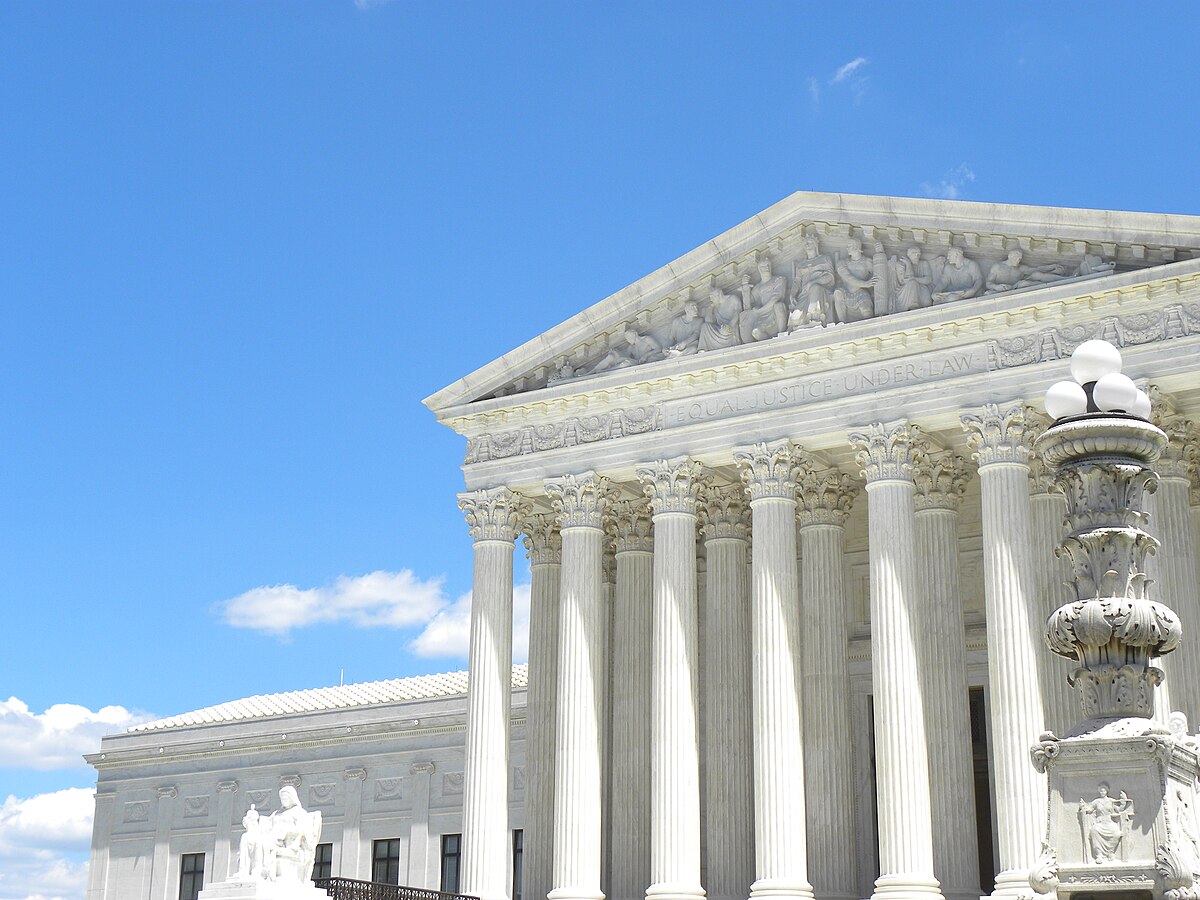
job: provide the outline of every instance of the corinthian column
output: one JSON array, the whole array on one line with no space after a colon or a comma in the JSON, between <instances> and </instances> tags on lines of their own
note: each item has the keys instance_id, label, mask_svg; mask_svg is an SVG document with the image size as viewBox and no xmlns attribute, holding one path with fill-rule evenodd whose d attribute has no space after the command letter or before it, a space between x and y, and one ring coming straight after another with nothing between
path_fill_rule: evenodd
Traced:
<instances>
[{"instance_id":1,"label":"corinthian column","mask_svg":"<svg viewBox=\"0 0 1200 900\"><path fill-rule=\"evenodd\" d=\"M507 895L508 841L508 775L512 650L513 544L522 527L527 505L520 495L504 487L459 494L458 501L474 541L474 571L470 633L463 814L462 890L486 900L503 900Z\"/></svg>"},{"instance_id":2,"label":"corinthian column","mask_svg":"<svg viewBox=\"0 0 1200 900\"><path fill-rule=\"evenodd\" d=\"M610 827L612 855L610 895L614 900L635 900L644 896L650 881L650 763L651 677L653 580L650 506L645 500L620 500L611 505L615 528L616 582L613 615L612 750L612 822Z\"/></svg>"},{"instance_id":3,"label":"corinthian column","mask_svg":"<svg viewBox=\"0 0 1200 900\"><path fill-rule=\"evenodd\" d=\"M524 542L530 560L531 594L527 722L526 809L523 854L523 895L542 900L552 888L556 701L559 616L559 585L562 549L562 540L556 517L549 515L538 515L527 518Z\"/></svg>"},{"instance_id":4,"label":"corinthian column","mask_svg":"<svg viewBox=\"0 0 1200 900\"><path fill-rule=\"evenodd\" d=\"M797 486L800 563L804 755L807 797L821 798L807 807L808 848L814 893L820 900L857 897L855 855L848 850L855 844L853 776L853 757L845 743L835 738L849 734L850 690L843 551L844 527L857 488L848 475L807 462L798 470Z\"/></svg>"},{"instance_id":5,"label":"corinthian column","mask_svg":"<svg viewBox=\"0 0 1200 900\"><path fill-rule=\"evenodd\" d=\"M1029 750L1044 730L1039 660L1045 652L1043 638L1044 602L1036 596L1035 565L1031 557L1032 516L1030 494L1029 446L1032 437L1023 403L1015 402L1004 405L988 404L978 413L960 417L979 467L982 501L984 568L990 695L1000 869L993 896L1028 896L1028 873L1039 856L1046 799L1045 779L1030 765Z\"/></svg>"},{"instance_id":6,"label":"corinthian column","mask_svg":"<svg viewBox=\"0 0 1200 900\"><path fill-rule=\"evenodd\" d=\"M1149 530L1161 543L1152 560L1158 576L1155 587L1161 602L1176 612L1184 624L1183 640L1179 651L1160 661L1166 673L1171 705L1186 714L1193 728L1200 724L1200 582L1189 500L1194 464L1189 451L1196 434L1194 423L1178 414L1171 398L1152 385L1150 393L1154 411L1153 420L1168 436L1169 443L1153 466L1160 480L1150 503L1155 514L1151 519Z\"/></svg>"},{"instance_id":7,"label":"corinthian column","mask_svg":"<svg viewBox=\"0 0 1200 900\"><path fill-rule=\"evenodd\" d=\"M606 611L602 579L603 517L607 494L607 481L591 472L548 480L545 487L559 515L562 538L562 566L560 584L559 671L557 695L553 887L548 896L553 900L602 900L602 751L603 681L608 671L603 657Z\"/></svg>"},{"instance_id":8,"label":"corinthian column","mask_svg":"<svg viewBox=\"0 0 1200 900\"><path fill-rule=\"evenodd\" d=\"M802 740L802 705L797 668L800 646L795 520L795 488L796 448L789 440L736 449L733 454L750 499L753 526L751 623L752 637L752 722L754 757L755 835L756 879L751 888L750 898L814 898L808 876L807 832L805 818L805 771Z\"/></svg>"},{"instance_id":9,"label":"corinthian column","mask_svg":"<svg viewBox=\"0 0 1200 900\"><path fill-rule=\"evenodd\" d=\"M922 614L917 628L921 646L919 658L925 709L929 762L935 872L943 886L943 894L952 900L976 900L980 894L974 786L964 622L960 590L957 523L958 512L968 475L963 458L943 452L921 455L914 473L916 538L919 583L925 588L917 594Z\"/></svg>"},{"instance_id":10,"label":"corinthian column","mask_svg":"<svg viewBox=\"0 0 1200 900\"><path fill-rule=\"evenodd\" d=\"M918 663L920 617L916 562L914 493L914 430L905 421L886 424L872 424L848 436L866 480L868 498L871 631L876 752L880 874L876 882L874 897L940 897L934 870L926 722Z\"/></svg>"},{"instance_id":11,"label":"corinthian column","mask_svg":"<svg viewBox=\"0 0 1200 900\"><path fill-rule=\"evenodd\" d=\"M750 583L748 569L749 511L741 485L708 483L700 509L707 567L702 640L704 665L704 732L706 803L705 820L707 891L711 900L745 900L754 876L753 775L745 754L752 742L751 711L746 699L751 692L750 621Z\"/></svg>"},{"instance_id":12,"label":"corinthian column","mask_svg":"<svg viewBox=\"0 0 1200 900\"><path fill-rule=\"evenodd\" d=\"M649 898L700 898L705 895L700 879L700 810L697 671L698 653L696 575L696 504L701 464L683 457L638 467L637 474L651 503L655 539L653 557L653 622L651 752L653 781L651 785L651 883L645 895Z\"/></svg>"}]
</instances>

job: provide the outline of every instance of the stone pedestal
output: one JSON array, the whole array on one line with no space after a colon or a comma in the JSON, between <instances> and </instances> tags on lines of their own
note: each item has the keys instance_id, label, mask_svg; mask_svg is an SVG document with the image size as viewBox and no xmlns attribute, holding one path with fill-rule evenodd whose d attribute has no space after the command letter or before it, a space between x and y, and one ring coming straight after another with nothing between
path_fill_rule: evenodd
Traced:
<instances>
[{"instance_id":1,"label":"stone pedestal","mask_svg":"<svg viewBox=\"0 0 1200 900\"><path fill-rule=\"evenodd\" d=\"M269 882L256 878L235 878L206 887L198 894L199 900L326 900L330 895L326 890L317 888L310 883L305 885Z\"/></svg>"}]
</instances>

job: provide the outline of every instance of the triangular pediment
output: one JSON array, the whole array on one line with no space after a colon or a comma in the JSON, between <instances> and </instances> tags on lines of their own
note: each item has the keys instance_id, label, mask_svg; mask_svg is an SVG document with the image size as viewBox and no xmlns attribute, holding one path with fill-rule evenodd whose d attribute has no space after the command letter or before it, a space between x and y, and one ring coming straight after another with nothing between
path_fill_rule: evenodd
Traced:
<instances>
[{"instance_id":1,"label":"triangular pediment","mask_svg":"<svg viewBox=\"0 0 1200 900\"><path fill-rule=\"evenodd\" d=\"M868 318L893 317L902 329L905 314L926 306L969 303L984 297L1040 290L1200 258L1200 217L837 194L798 192L427 398L424 403L438 413L497 398L585 385L614 372L695 355L711 365L718 354L800 330L831 329Z\"/></svg>"}]
</instances>

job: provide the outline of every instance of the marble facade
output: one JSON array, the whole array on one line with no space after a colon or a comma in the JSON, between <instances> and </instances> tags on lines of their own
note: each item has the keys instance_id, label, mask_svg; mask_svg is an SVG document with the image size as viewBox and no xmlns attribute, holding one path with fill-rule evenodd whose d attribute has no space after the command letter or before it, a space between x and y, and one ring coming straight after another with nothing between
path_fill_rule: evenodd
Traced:
<instances>
[{"instance_id":1,"label":"marble facade","mask_svg":"<svg viewBox=\"0 0 1200 900\"><path fill-rule=\"evenodd\" d=\"M790 898L1026 896L1044 832L1047 779L1030 765L1029 747L1065 716L1067 663L1050 658L1041 631L1048 613L1062 602L1053 545L1061 538L1061 503L1029 449L1046 424L1038 400L1079 342L1100 336L1123 348L1127 374L1149 382L1174 422L1168 491L1160 498L1158 580L1186 627L1199 621L1195 415L1200 409L1200 218L800 192L432 396L424 402L467 441L462 505L476 544L476 604L467 735L464 890L487 900L505 898L502 768L509 737L495 706L509 659L512 543L524 534L535 583L531 653L525 894L562 900L661 898ZM1200 682L1180 676L1171 695L1172 707L1196 716ZM987 725L970 720L969 689L983 688ZM972 750L986 730L986 769ZM1181 650L1176 667L1198 665Z\"/></svg>"}]
</instances>

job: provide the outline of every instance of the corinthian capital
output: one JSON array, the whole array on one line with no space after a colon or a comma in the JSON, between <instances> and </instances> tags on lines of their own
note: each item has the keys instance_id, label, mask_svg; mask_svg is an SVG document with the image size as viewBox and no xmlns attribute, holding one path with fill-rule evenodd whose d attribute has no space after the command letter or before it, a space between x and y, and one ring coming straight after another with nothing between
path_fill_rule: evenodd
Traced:
<instances>
[{"instance_id":1,"label":"corinthian capital","mask_svg":"<svg viewBox=\"0 0 1200 900\"><path fill-rule=\"evenodd\" d=\"M512 544L523 528L524 518L530 506L521 495L505 487L469 491L458 495L458 506L464 513L471 537L476 541L500 541Z\"/></svg>"},{"instance_id":2,"label":"corinthian capital","mask_svg":"<svg viewBox=\"0 0 1200 900\"><path fill-rule=\"evenodd\" d=\"M906 421L901 420L889 423L872 423L848 434L849 443L856 452L856 461L863 476L869 485L876 482L912 480L916 457L919 453L918 442L919 429Z\"/></svg>"},{"instance_id":3,"label":"corinthian capital","mask_svg":"<svg viewBox=\"0 0 1200 900\"><path fill-rule=\"evenodd\" d=\"M651 508L649 502L643 498L637 499L624 499L616 501L610 507L615 553L634 551L652 552L653 548Z\"/></svg>"},{"instance_id":4,"label":"corinthian capital","mask_svg":"<svg viewBox=\"0 0 1200 900\"><path fill-rule=\"evenodd\" d=\"M740 470L740 475L752 503L767 498L794 500L796 488L796 470L801 449L791 440L785 439L770 443L759 443L734 450L733 458Z\"/></svg>"},{"instance_id":5,"label":"corinthian capital","mask_svg":"<svg viewBox=\"0 0 1200 900\"><path fill-rule=\"evenodd\" d=\"M695 514L697 500L703 468L700 463L687 457L678 457L670 460L661 460L637 467L636 473L643 486L644 493L650 502L653 515L668 513L686 513Z\"/></svg>"},{"instance_id":6,"label":"corinthian capital","mask_svg":"<svg viewBox=\"0 0 1200 900\"><path fill-rule=\"evenodd\" d=\"M705 540L728 538L748 540L750 527L749 508L741 485L726 483L708 482L705 487L699 507L701 528Z\"/></svg>"},{"instance_id":7,"label":"corinthian capital","mask_svg":"<svg viewBox=\"0 0 1200 900\"><path fill-rule=\"evenodd\" d=\"M602 529L606 505L611 495L607 479L591 471L577 475L567 475L547 480L544 486L554 506L562 529L581 527Z\"/></svg>"},{"instance_id":8,"label":"corinthian capital","mask_svg":"<svg viewBox=\"0 0 1200 900\"><path fill-rule=\"evenodd\" d=\"M1148 388L1152 406L1151 421L1168 435L1169 443L1153 466L1160 477L1194 479L1196 475L1196 454L1195 445L1197 434L1194 422L1179 413L1178 408L1173 397L1160 389L1157 385L1151 384Z\"/></svg>"},{"instance_id":9,"label":"corinthian capital","mask_svg":"<svg viewBox=\"0 0 1200 900\"><path fill-rule=\"evenodd\" d=\"M557 517L549 514L528 515L525 524L525 535L522 542L527 551L527 557L533 566L556 564L560 564L562 542Z\"/></svg>"},{"instance_id":10,"label":"corinthian capital","mask_svg":"<svg viewBox=\"0 0 1200 900\"><path fill-rule=\"evenodd\" d=\"M858 486L850 476L833 468L821 468L806 460L798 469L797 488L797 522L802 527L816 525L829 525L844 526L852 504L859 490Z\"/></svg>"},{"instance_id":11,"label":"corinthian capital","mask_svg":"<svg viewBox=\"0 0 1200 900\"><path fill-rule=\"evenodd\" d=\"M920 455L914 471L914 481L916 488L914 498L917 511L935 509L958 511L970 475L966 460L948 450Z\"/></svg>"},{"instance_id":12,"label":"corinthian capital","mask_svg":"<svg viewBox=\"0 0 1200 900\"><path fill-rule=\"evenodd\" d=\"M996 464L1028 464L1032 442L1037 430L1034 412L1021 401L1016 401L1006 404L985 404L978 413L960 415L961 423L968 436L968 443L980 468Z\"/></svg>"}]
</instances>

